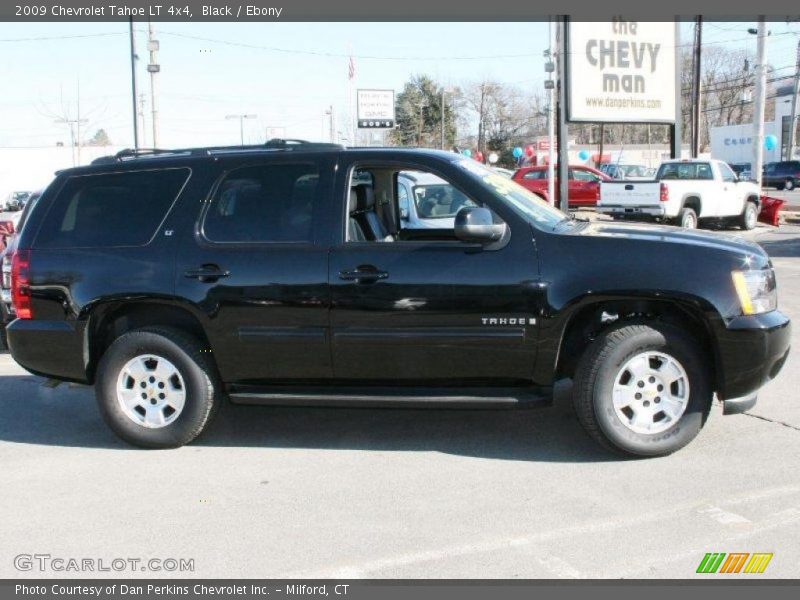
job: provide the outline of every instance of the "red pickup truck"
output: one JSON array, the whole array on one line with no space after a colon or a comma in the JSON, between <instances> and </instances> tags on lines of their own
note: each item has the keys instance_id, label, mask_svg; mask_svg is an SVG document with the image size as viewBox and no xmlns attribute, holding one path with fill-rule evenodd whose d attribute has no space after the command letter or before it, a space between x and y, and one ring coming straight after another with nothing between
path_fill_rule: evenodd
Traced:
<instances>
[{"instance_id":1,"label":"red pickup truck","mask_svg":"<svg viewBox=\"0 0 800 600\"><path fill-rule=\"evenodd\" d=\"M595 206L599 198L600 182L612 180L607 175L595 169L584 166L569 166L569 207ZM547 166L534 166L530 167L522 167L515 172L512 179L524 187L548 201L548 171ZM558 186L558 179L557 174L555 179L556 201L559 201Z\"/></svg>"}]
</instances>

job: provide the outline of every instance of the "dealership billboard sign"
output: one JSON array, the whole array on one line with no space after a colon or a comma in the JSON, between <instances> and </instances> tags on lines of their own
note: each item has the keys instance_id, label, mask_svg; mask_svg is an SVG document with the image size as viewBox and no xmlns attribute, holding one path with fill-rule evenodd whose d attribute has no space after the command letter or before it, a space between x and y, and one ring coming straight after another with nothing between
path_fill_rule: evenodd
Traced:
<instances>
[{"instance_id":1,"label":"dealership billboard sign","mask_svg":"<svg viewBox=\"0 0 800 600\"><path fill-rule=\"evenodd\" d=\"M395 125L395 107L394 90L359 89L357 92L357 122L358 128L377 129L392 129Z\"/></svg>"},{"instance_id":2,"label":"dealership billboard sign","mask_svg":"<svg viewBox=\"0 0 800 600\"><path fill-rule=\"evenodd\" d=\"M622 123L674 123L676 119L676 27L674 23L656 22L638 22L616 19L609 22L568 22L566 35L567 61L567 120L577 122Z\"/></svg>"}]
</instances>

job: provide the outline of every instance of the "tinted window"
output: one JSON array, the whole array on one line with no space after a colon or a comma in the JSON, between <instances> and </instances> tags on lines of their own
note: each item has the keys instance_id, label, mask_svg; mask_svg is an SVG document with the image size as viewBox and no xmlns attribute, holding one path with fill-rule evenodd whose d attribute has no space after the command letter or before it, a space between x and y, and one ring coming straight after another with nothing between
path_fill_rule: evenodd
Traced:
<instances>
[{"instance_id":1,"label":"tinted window","mask_svg":"<svg viewBox=\"0 0 800 600\"><path fill-rule=\"evenodd\" d=\"M591 172L577 169L572 171L572 178L579 181L590 182L595 182L599 181L599 177Z\"/></svg>"},{"instance_id":2,"label":"tinted window","mask_svg":"<svg viewBox=\"0 0 800 600\"><path fill-rule=\"evenodd\" d=\"M533 170L535 171L530 171L524 174L523 177L525 179L546 179L546 171L540 170Z\"/></svg>"},{"instance_id":3,"label":"tinted window","mask_svg":"<svg viewBox=\"0 0 800 600\"><path fill-rule=\"evenodd\" d=\"M42 247L104 247L141 246L148 243L165 217L189 175L189 169L166 169L97 175L76 176L69 178L49 212L37 237L36 245Z\"/></svg>"},{"instance_id":4,"label":"tinted window","mask_svg":"<svg viewBox=\"0 0 800 600\"><path fill-rule=\"evenodd\" d=\"M312 212L317 199L319 175L317 167L311 164L293 165L280 164L242 168L229 173L219 187L205 218L203 232L207 239L218 242L291 242L312 240Z\"/></svg>"},{"instance_id":5,"label":"tinted window","mask_svg":"<svg viewBox=\"0 0 800 600\"><path fill-rule=\"evenodd\" d=\"M656 179L673 179L696 180L709 180L713 179L713 173L708 163L684 163L665 163L661 165L657 174Z\"/></svg>"}]
</instances>

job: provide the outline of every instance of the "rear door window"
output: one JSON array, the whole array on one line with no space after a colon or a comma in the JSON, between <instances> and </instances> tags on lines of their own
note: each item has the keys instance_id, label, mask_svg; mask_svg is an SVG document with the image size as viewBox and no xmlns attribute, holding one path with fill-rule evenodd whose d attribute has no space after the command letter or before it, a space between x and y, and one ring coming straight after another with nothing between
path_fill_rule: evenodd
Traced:
<instances>
[{"instance_id":1,"label":"rear door window","mask_svg":"<svg viewBox=\"0 0 800 600\"><path fill-rule=\"evenodd\" d=\"M274 164L239 168L229 173L218 187L203 223L203 234L210 242L229 243L312 242L312 231L313 209L318 200L319 182L319 170L316 164Z\"/></svg>"},{"instance_id":2,"label":"rear door window","mask_svg":"<svg viewBox=\"0 0 800 600\"><path fill-rule=\"evenodd\" d=\"M190 170L186 168L169 169L75 176L69 178L48 213L36 238L36 246L46 248L85 248L143 246L151 241L190 175Z\"/></svg>"}]
</instances>

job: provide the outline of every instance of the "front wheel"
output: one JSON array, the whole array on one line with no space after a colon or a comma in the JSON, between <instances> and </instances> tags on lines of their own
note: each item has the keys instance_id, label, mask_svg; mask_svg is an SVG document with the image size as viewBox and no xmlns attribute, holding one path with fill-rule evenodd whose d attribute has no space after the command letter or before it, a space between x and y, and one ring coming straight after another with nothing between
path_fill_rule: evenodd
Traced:
<instances>
[{"instance_id":1,"label":"front wheel","mask_svg":"<svg viewBox=\"0 0 800 600\"><path fill-rule=\"evenodd\" d=\"M98 366L95 389L100 412L108 426L121 438L134 445L147 448L173 448L189 443L205 429L220 404L220 385L216 376L216 371L200 343L180 330L168 328L147 328L129 332L117 338L105 352Z\"/></svg>"},{"instance_id":2,"label":"front wheel","mask_svg":"<svg viewBox=\"0 0 800 600\"><path fill-rule=\"evenodd\" d=\"M712 394L706 361L694 340L680 329L664 324L636 324L618 326L603 332L590 346L581 359L576 372L573 402L580 422L587 432L603 446L614 451L633 456L663 456L679 450L697 436L706 419L711 406Z\"/></svg>"},{"instance_id":3,"label":"front wheel","mask_svg":"<svg viewBox=\"0 0 800 600\"><path fill-rule=\"evenodd\" d=\"M787 179L784 185L784 190L786 191L790 191L794 189L795 188L795 184L793 179Z\"/></svg>"},{"instance_id":4,"label":"front wheel","mask_svg":"<svg viewBox=\"0 0 800 600\"><path fill-rule=\"evenodd\" d=\"M745 230L751 230L755 228L757 223L758 213L757 207L754 202L748 201L741 216L739 225Z\"/></svg>"}]
</instances>

